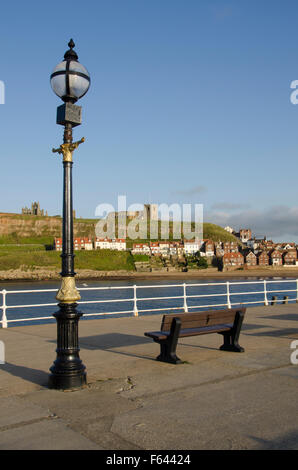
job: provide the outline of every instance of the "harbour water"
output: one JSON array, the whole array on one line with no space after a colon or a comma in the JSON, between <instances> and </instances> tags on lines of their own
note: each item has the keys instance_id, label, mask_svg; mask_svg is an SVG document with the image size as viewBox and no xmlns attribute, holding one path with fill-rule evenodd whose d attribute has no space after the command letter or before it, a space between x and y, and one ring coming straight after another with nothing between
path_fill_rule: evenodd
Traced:
<instances>
[{"instance_id":1,"label":"harbour water","mask_svg":"<svg viewBox=\"0 0 298 470\"><path fill-rule=\"evenodd\" d=\"M116 280L84 281L76 280L77 287L80 291L81 297L79 304L79 310L85 314L82 319L100 318L105 319L111 317L111 312L119 312L114 316L132 316L136 304L139 315L169 313L173 310L182 312L184 304L184 295L183 280L163 280ZM185 281L186 286L187 304L189 312L193 309L223 308L227 307L229 300L232 307L241 305L248 307L264 304L264 280L266 280L266 286L268 302L270 303L273 295L277 297L277 302L282 302L284 297L288 296L290 302L297 299L297 283L296 278L283 278L279 277L263 278L217 279L194 279ZM0 282L0 294L3 289L7 290L6 301L7 308L6 312L7 320L23 319L26 321L16 322L9 322L9 326L15 326L55 322L51 315L57 310L55 295L60 286L60 281L46 281L42 282ZM137 303L134 302L134 290L132 286L136 284ZM31 292L48 288L50 292ZM91 303L97 300L109 301L102 303ZM95 287L106 288L98 290L87 290ZM52 305L33 307L37 304L48 304ZM40 320L25 320L33 317ZM228 287L229 297L227 293L227 280L229 283ZM11 291L22 291L10 294ZM101 317L92 315L99 313ZM24 305L32 305L25 308ZM12 305L16 308L8 308ZM2 317L3 307L0 313ZM199 286L192 286L199 283ZM161 297L168 297L162 300Z\"/></svg>"}]
</instances>

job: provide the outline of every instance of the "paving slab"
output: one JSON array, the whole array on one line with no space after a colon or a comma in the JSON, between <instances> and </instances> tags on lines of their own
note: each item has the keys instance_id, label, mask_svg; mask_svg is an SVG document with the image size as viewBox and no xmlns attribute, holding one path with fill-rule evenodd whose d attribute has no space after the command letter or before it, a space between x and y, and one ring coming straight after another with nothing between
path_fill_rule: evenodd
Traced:
<instances>
[{"instance_id":1,"label":"paving slab","mask_svg":"<svg viewBox=\"0 0 298 470\"><path fill-rule=\"evenodd\" d=\"M79 432L75 432L59 420L45 420L35 423L28 423L21 427L15 427L7 430L3 430L0 434L0 449L3 450L84 450L102 450L99 446L83 436Z\"/></svg>"},{"instance_id":2,"label":"paving slab","mask_svg":"<svg viewBox=\"0 0 298 470\"><path fill-rule=\"evenodd\" d=\"M92 449L96 450L197 449L298 449L298 424L297 420L298 396L298 365L291 364L291 342L298 338L298 304L248 308L239 342L245 349L245 353L231 353L218 350L222 340L220 335L209 335L180 339L176 353L185 361L180 365L165 364L155 360L160 347L144 335L145 331L159 329L161 315L99 320L81 320L79 329L81 357L87 368L87 385L77 390L65 391L49 390L47 384L50 367L55 359L56 339L56 324L11 327L0 330L0 339L5 345L5 364L0 364L0 449Z\"/></svg>"},{"instance_id":3,"label":"paving slab","mask_svg":"<svg viewBox=\"0 0 298 470\"><path fill-rule=\"evenodd\" d=\"M179 449L222 450L277 449L282 442L284 449L298 449L297 398L298 373L295 377L288 378L285 382L283 375L269 373L262 373L256 386L256 376L248 376L214 383L145 398L143 406L116 417L112 427L112 431L126 438L145 449ZM287 442L287 436L291 436L291 441Z\"/></svg>"},{"instance_id":4,"label":"paving slab","mask_svg":"<svg viewBox=\"0 0 298 470\"><path fill-rule=\"evenodd\" d=\"M0 401L0 429L6 428L10 426L19 424L25 422L29 422L43 419L47 418L51 416L51 412L36 405L28 403L24 406L24 401L17 396L12 396L10 397L2 397Z\"/></svg>"}]
</instances>

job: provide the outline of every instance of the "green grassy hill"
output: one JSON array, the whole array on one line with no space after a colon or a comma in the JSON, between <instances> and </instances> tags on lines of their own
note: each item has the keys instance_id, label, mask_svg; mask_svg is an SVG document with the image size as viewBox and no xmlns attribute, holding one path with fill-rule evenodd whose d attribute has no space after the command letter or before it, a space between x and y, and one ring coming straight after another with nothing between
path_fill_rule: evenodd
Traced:
<instances>
[{"instance_id":1,"label":"green grassy hill","mask_svg":"<svg viewBox=\"0 0 298 470\"><path fill-rule=\"evenodd\" d=\"M0 213L0 270L18 269L31 270L37 267L45 267L59 270L61 266L60 253L50 250L53 245L54 237L61 237L61 217L42 217L14 214L8 214ZM100 250L96 251L76 251L75 265L77 269L84 269L110 271L117 270L134 270L134 257L128 252L119 252L108 250ZM215 241L239 241L221 227L210 223L203 223L203 238ZM74 236L82 236L95 237L95 226L99 219L74 219ZM134 242L150 242L150 239L136 240L127 239L127 248L131 248ZM173 227L170 221L169 240L173 239ZM159 221L159 231L161 225Z\"/></svg>"},{"instance_id":2,"label":"green grassy hill","mask_svg":"<svg viewBox=\"0 0 298 470\"><path fill-rule=\"evenodd\" d=\"M47 251L42 247L28 250L26 246L14 248L16 247L7 248L4 244L0 248L0 271L14 270L19 269L26 271L30 271L39 268L55 269L58 273L61 268L61 262L60 253L55 251ZM108 250L101 250L97 251L75 251L75 263L76 269L84 269L98 271L116 271L120 270L131 271L135 269L134 263L134 259L130 252L120 252Z\"/></svg>"},{"instance_id":3,"label":"green grassy hill","mask_svg":"<svg viewBox=\"0 0 298 470\"><path fill-rule=\"evenodd\" d=\"M5 213L0 213L0 244L36 244L49 245L53 244L54 237L60 237L62 221L61 217L45 217ZM227 232L221 227L217 225L209 223L203 223L203 238L215 241L236 241L235 237ZM95 238L95 229L98 219L80 219L74 219L74 237L81 237L86 236ZM169 222L169 239L173 240L173 222ZM161 223L159 220L159 236L161 231ZM135 241L149 241L149 238L142 240L138 239ZM148 235L150 232L148 222ZM116 234L117 232L117 222L116 224ZM129 239L127 241L133 243Z\"/></svg>"},{"instance_id":4,"label":"green grassy hill","mask_svg":"<svg viewBox=\"0 0 298 470\"><path fill-rule=\"evenodd\" d=\"M215 241L220 241L224 242L229 241L237 241L239 244L239 240L236 237L225 230L221 227L217 225L210 223L204 223L203 226L203 238L205 239L209 239Z\"/></svg>"}]
</instances>

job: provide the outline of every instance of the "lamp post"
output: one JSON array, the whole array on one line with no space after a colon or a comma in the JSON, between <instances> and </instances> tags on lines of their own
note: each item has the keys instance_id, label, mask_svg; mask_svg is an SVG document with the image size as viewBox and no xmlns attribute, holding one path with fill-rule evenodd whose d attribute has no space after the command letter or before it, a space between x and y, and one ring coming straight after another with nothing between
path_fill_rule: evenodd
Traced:
<instances>
[{"instance_id":1,"label":"lamp post","mask_svg":"<svg viewBox=\"0 0 298 470\"><path fill-rule=\"evenodd\" d=\"M86 383L86 369L79 356L78 333L78 323L82 313L77 311L77 301L80 300L80 295L75 285L73 231L72 181L73 152L85 139L73 143L72 134L72 128L81 124L81 107L73 104L87 93L90 85L90 78L88 72L78 61L78 56L73 49L75 45L72 38L68 44L69 48L64 55L64 60L55 67L50 79L53 90L65 103L57 108L57 124L64 126L64 139L59 148L51 150L63 156L63 172L64 176L63 195L62 247L62 269L61 273L62 279L61 286L56 298L59 302L59 311L53 314L57 322L57 357L50 369L51 373L49 377L49 387L57 389L68 389L80 387Z\"/></svg>"}]
</instances>

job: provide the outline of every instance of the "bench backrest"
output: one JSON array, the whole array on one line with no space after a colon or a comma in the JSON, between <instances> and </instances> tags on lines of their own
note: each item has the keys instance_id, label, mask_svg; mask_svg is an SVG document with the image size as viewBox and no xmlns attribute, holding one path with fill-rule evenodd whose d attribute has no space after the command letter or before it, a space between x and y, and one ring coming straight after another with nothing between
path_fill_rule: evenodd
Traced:
<instances>
[{"instance_id":1,"label":"bench backrest","mask_svg":"<svg viewBox=\"0 0 298 470\"><path fill-rule=\"evenodd\" d=\"M204 311L200 312L196 312L177 314L168 314L164 315L162 320L161 331L170 331L173 318L179 318L181 321L181 329L192 328L197 328L207 326L213 326L221 324L233 324L237 312L241 312L244 314L247 308L237 308L239 309L216 310Z\"/></svg>"}]
</instances>

